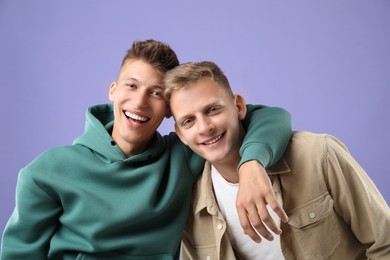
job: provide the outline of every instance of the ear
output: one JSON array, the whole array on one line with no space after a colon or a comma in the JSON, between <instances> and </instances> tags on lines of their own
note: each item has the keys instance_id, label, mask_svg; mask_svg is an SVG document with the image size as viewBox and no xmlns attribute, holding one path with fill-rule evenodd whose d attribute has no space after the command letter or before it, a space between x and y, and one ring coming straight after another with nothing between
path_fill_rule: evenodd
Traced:
<instances>
[{"instance_id":1,"label":"ear","mask_svg":"<svg viewBox=\"0 0 390 260\"><path fill-rule=\"evenodd\" d=\"M112 103L114 101L114 97L115 91L117 87L117 82L113 82L110 84L109 91L109 99Z\"/></svg>"},{"instance_id":2,"label":"ear","mask_svg":"<svg viewBox=\"0 0 390 260\"><path fill-rule=\"evenodd\" d=\"M245 118L247 111L246 103L244 98L241 95L237 94L234 97L234 101L236 106L238 110L238 112L239 120L243 120Z\"/></svg>"},{"instance_id":3,"label":"ear","mask_svg":"<svg viewBox=\"0 0 390 260\"><path fill-rule=\"evenodd\" d=\"M178 136L182 142L186 145L188 145L178 126L177 127L177 123L174 124L175 128L175 131Z\"/></svg>"},{"instance_id":4,"label":"ear","mask_svg":"<svg viewBox=\"0 0 390 260\"><path fill-rule=\"evenodd\" d=\"M168 120L172 115L171 110L170 111L170 107L167 103L165 116Z\"/></svg>"}]
</instances>

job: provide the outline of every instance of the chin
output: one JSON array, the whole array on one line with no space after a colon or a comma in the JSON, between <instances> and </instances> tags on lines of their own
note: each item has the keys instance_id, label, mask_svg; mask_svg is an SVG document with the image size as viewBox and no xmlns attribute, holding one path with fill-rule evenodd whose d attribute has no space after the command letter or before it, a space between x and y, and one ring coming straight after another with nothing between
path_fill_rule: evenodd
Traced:
<instances>
[{"instance_id":1,"label":"chin","mask_svg":"<svg viewBox=\"0 0 390 260\"><path fill-rule=\"evenodd\" d=\"M205 157L203 157L207 159L205 160L207 160L211 163L213 164L222 162L226 157L226 156L223 157L219 155L218 157L208 157L210 158Z\"/></svg>"}]
</instances>

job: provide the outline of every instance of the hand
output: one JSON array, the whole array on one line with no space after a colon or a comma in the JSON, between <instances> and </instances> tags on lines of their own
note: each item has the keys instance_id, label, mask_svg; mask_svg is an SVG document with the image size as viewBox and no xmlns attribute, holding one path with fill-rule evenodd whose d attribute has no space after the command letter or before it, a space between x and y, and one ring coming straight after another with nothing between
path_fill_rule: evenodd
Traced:
<instances>
[{"instance_id":1,"label":"hand","mask_svg":"<svg viewBox=\"0 0 390 260\"><path fill-rule=\"evenodd\" d=\"M244 230L244 233L251 237L251 239L258 243L262 242L259 234L268 240L273 240L273 235L268 230L265 225L277 235L281 235L281 230L274 221L270 215L266 207L267 203L283 222L288 222L288 217L276 199L270 180L263 166L256 161L252 160L242 164L239 170L239 187L236 205L240 222Z\"/></svg>"}]
</instances>

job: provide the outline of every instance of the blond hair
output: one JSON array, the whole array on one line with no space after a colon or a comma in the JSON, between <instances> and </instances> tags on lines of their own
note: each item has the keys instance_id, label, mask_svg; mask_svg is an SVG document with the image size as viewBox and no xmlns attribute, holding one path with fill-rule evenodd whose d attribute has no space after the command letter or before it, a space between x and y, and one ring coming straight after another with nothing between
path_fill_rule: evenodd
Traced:
<instances>
[{"instance_id":1,"label":"blond hair","mask_svg":"<svg viewBox=\"0 0 390 260\"><path fill-rule=\"evenodd\" d=\"M164 79L164 88L165 86L164 96L169 108L170 100L173 92L186 87L193 84L202 78L207 77L211 78L218 86L222 87L229 96L234 96L229 82L227 78L223 72L214 62L208 61L203 61L201 62L192 62L184 63L167 72ZM168 110L169 116L171 115L170 110Z\"/></svg>"}]
</instances>

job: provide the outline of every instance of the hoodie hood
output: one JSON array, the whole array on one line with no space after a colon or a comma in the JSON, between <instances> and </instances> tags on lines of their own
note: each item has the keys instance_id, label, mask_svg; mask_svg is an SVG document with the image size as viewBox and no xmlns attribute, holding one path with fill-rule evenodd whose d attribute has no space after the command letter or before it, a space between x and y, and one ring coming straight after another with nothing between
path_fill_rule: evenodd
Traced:
<instances>
[{"instance_id":1,"label":"hoodie hood","mask_svg":"<svg viewBox=\"0 0 390 260\"><path fill-rule=\"evenodd\" d=\"M164 150L166 145L165 141L158 132L155 133L151 145L147 150L140 154L127 158L120 148L116 144L116 143L111 136L112 128L113 130L114 119L113 106L110 104L102 104L93 106L87 109L86 114L86 121L84 134L77 138L73 143L75 145L81 145L86 147L97 153L102 160L106 160L110 162L125 161L130 163L135 160L139 163L144 160L149 160L157 155L161 154Z\"/></svg>"}]
</instances>

